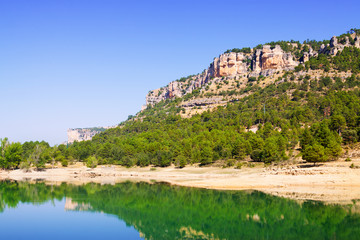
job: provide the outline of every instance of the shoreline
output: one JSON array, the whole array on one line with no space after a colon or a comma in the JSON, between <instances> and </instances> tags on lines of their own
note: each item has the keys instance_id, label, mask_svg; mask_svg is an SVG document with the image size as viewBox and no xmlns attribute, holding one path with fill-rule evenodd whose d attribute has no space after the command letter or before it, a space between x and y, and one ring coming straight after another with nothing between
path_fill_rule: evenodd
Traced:
<instances>
[{"instance_id":1,"label":"shoreline","mask_svg":"<svg viewBox=\"0 0 360 240\"><path fill-rule=\"evenodd\" d=\"M266 168L262 167L235 169L231 168L188 166L182 169L171 167L153 169L149 167L140 168L140 167L127 168L118 166L99 166L93 169L87 168L80 163L64 168L47 169L43 171L37 171L25 172L21 170L0 171L0 180L31 181L44 181L50 184L59 184L63 182L74 184L83 184L91 182L103 184L113 184L125 181L162 182L180 186L222 190L256 190L277 196L300 200L314 200L335 203L347 204L360 199L360 168L351 169L350 165L360 166L360 158L349 162L342 161L328 162L314 167L304 164L291 165L284 167L276 167Z\"/></svg>"}]
</instances>

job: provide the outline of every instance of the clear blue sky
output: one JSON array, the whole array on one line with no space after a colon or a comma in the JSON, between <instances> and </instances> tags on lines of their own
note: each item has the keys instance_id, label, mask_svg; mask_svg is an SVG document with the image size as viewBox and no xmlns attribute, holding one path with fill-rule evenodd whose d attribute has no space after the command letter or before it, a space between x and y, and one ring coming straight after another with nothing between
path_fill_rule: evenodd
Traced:
<instances>
[{"instance_id":1,"label":"clear blue sky","mask_svg":"<svg viewBox=\"0 0 360 240\"><path fill-rule=\"evenodd\" d=\"M253 47L260 43L278 40L302 40L310 39L323 40L345 32L353 27L360 28L359 1L270 1L182 0L150 1L90 0L0 0L0 94L1 98L0 137L7 137L12 141L44 140L56 145L66 140L66 129L71 128L115 125L139 111L148 91L166 85L171 81L187 75L199 73L209 65L213 58L230 48Z\"/></svg>"}]
</instances>

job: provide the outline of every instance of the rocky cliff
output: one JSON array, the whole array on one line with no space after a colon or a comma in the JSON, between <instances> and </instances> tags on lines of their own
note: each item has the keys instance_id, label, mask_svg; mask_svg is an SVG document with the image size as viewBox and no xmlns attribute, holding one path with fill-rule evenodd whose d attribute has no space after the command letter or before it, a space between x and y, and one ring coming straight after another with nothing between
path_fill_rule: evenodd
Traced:
<instances>
[{"instance_id":1,"label":"rocky cliff","mask_svg":"<svg viewBox=\"0 0 360 240\"><path fill-rule=\"evenodd\" d=\"M308 50L304 51L302 56L297 59L291 51L285 52L278 44L273 47L269 45L264 45L260 48L256 49L251 49L250 53L236 52L225 53L214 59L209 68L203 71L203 73L183 79L171 82L165 87L150 91L146 97L146 105L153 105L163 100L180 97L193 92L193 90L203 87L212 81L217 81L232 78L237 78L265 76L270 76L280 72L292 70L301 63L308 61L311 57L315 57L319 54L324 54L335 55L346 47L353 46L360 48L360 37L353 33L350 40L348 36L341 38L339 42L337 37L332 37L329 44L323 44L318 51L314 51L311 46L307 46ZM292 43L288 43L289 46L296 48L299 45ZM300 49L304 49L305 44L300 44Z\"/></svg>"},{"instance_id":2,"label":"rocky cliff","mask_svg":"<svg viewBox=\"0 0 360 240\"><path fill-rule=\"evenodd\" d=\"M358 36L354 33L355 34L351 34L350 36L353 42L351 42L349 37L347 36L344 37L339 40L336 36L333 36L330 41L330 44L326 45L323 44L320 49L318 53L329 54L333 56L342 51L345 47L349 47L353 46L359 48L360 48L360 37Z\"/></svg>"},{"instance_id":3,"label":"rocky cliff","mask_svg":"<svg viewBox=\"0 0 360 240\"><path fill-rule=\"evenodd\" d=\"M67 143L72 143L75 141L82 141L91 140L93 136L110 128L114 128L116 126L111 126L113 127L104 127L86 128L80 128L68 129L67 132L68 139Z\"/></svg>"}]
</instances>

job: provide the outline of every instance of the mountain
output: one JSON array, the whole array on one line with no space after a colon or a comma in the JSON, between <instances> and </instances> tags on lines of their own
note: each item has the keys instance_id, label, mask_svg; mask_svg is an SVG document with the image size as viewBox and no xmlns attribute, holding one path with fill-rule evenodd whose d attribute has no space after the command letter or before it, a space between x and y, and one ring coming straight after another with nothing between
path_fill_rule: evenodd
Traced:
<instances>
[{"instance_id":1,"label":"mountain","mask_svg":"<svg viewBox=\"0 0 360 240\"><path fill-rule=\"evenodd\" d=\"M181 98L198 90L204 95L196 101L183 101L182 106L188 110L189 107L214 105L213 108L224 104L229 101L221 101L225 91L243 89L249 81L254 81L256 77L263 78L263 86L274 83L277 78L287 71L306 68L309 71L309 64L305 64L311 59L317 58L321 55L331 56L335 56L346 48L360 48L360 36L354 31L339 37L333 36L330 41L308 41L301 44L294 41L289 42L281 41L258 46L254 49L246 48L229 50L214 59L209 68L204 70L201 74L194 75L170 82L167 86L150 91L146 97L146 106L152 106L168 99ZM235 81L236 87L230 88L228 81L232 81L231 86ZM229 99L236 99L239 94L231 94L235 96ZM319 69L312 66L311 69ZM216 89L212 86L216 85Z\"/></svg>"},{"instance_id":2,"label":"mountain","mask_svg":"<svg viewBox=\"0 0 360 240\"><path fill-rule=\"evenodd\" d=\"M225 167L233 166L240 168L244 165L253 166L253 162L274 163L307 161L313 163L336 160L340 157L349 158L360 155L360 58L360 29L352 29L348 32L324 41L308 40L302 43L295 41L280 41L259 45L252 49L246 48L228 50L215 59L201 74L185 77L170 83L166 86L149 92L146 98L147 106L142 110L117 127L109 129L95 135L91 140L73 143L67 147L63 145L52 148L32 142L22 144L23 153L14 161L9 163L0 159L0 166L7 168L34 165L39 168L49 161L61 161L65 167L70 160L86 161L93 166L97 164L118 164L130 167L135 165L144 166L150 165L163 167L174 164L182 168L188 164L220 164ZM1 144L9 151L20 151L21 146L7 142ZM20 159L30 159L25 162Z\"/></svg>"}]
</instances>

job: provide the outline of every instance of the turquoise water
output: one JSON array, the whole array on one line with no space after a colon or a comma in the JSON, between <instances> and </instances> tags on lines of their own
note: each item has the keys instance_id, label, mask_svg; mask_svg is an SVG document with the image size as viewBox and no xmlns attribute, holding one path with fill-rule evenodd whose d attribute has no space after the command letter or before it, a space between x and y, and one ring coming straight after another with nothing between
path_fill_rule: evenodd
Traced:
<instances>
[{"instance_id":1,"label":"turquoise water","mask_svg":"<svg viewBox=\"0 0 360 240\"><path fill-rule=\"evenodd\" d=\"M311 201L300 203L293 200L277 197L254 191L221 191L171 186L167 184L156 184L125 182L114 185L103 185L91 183L79 186L69 184L49 185L42 183L32 184L25 182L2 181L0 185L0 219L1 239L360 239L360 208L358 203L343 205L327 204Z\"/></svg>"}]
</instances>

